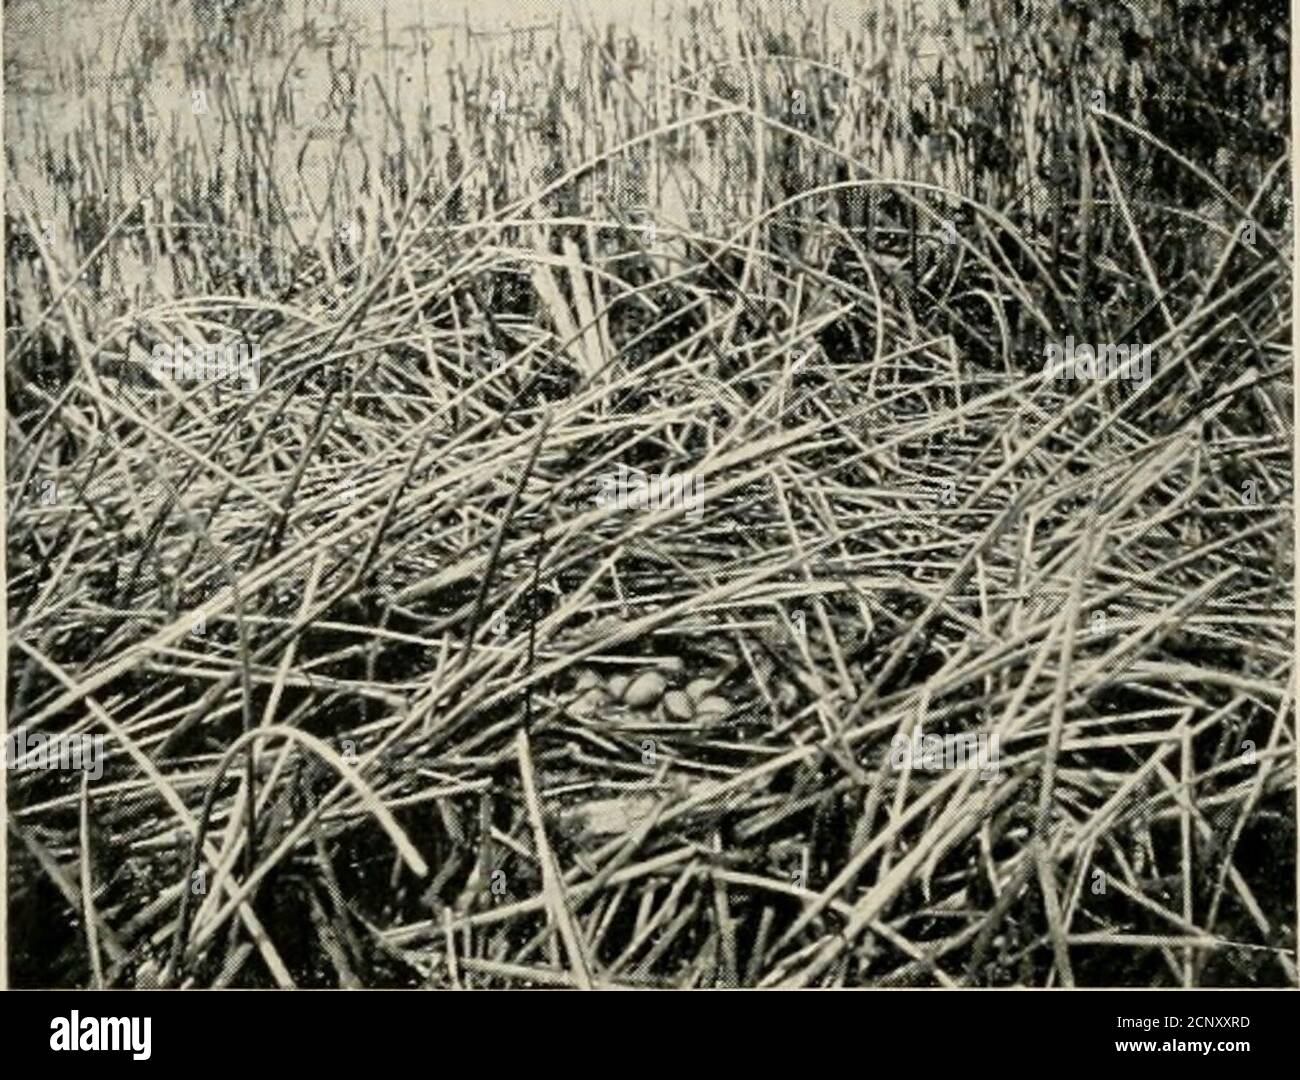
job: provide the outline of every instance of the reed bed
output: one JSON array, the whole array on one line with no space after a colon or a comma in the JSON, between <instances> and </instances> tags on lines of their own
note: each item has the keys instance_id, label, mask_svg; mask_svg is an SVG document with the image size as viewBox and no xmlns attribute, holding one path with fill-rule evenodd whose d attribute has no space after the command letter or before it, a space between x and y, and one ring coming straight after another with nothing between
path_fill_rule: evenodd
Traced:
<instances>
[{"instance_id":1,"label":"reed bed","mask_svg":"<svg viewBox=\"0 0 1300 1080\"><path fill-rule=\"evenodd\" d=\"M574 17L491 37L461 25L364 33L343 7L240 3L213 19L175 2L136 9L110 55L69 56L52 77L81 103L61 129L33 108L7 157L9 731L107 735L103 777L9 772L11 971L16 984L144 986L606 986L1295 985L1291 278L1286 11L1166 1L1119 17L997 0L940 23L884 5L847 24L815 6L702 3L656 21L652 37ZM139 357L156 343L233 337L261 349L255 391L155 381ZM1044 376L1043 346L1065 337L1154 345L1151 382L1067 383ZM597 482L619 465L701 479L705 513L597 505ZM989 772L893 768L890 746L917 733L998 735L1003 757ZM638 710L601 687L647 671L669 688L702 682L725 712Z\"/></svg>"}]
</instances>

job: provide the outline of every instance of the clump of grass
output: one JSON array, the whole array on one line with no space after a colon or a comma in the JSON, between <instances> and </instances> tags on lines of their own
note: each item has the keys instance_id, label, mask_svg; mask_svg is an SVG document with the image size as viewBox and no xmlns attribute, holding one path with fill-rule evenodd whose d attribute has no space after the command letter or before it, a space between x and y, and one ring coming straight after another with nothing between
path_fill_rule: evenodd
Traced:
<instances>
[{"instance_id":1,"label":"clump of grass","mask_svg":"<svg viewBox=\"0 0 1300 1080\"><path fill-rule=\"evenodd\" d=\"M447 71L375 55L356 29L253 3L217 27L166 4L126 35L106 101L89 100L66 138L36 123L10 162L8 303L10 730L109 734L110 758L100 781L10 773L14 981L50 985L1182 985L1295 983L1294 804L1289 287L1285 41L1263 40L1228 64L1185 65L1235 31L1228 7L1199 22L1155 5L1148 22L1102 23L1068 7L1034 23L998 2L944 27L888 7L847 28L806 9L698 5L650 39L567 22L494 38L446 29ZM626 710L591 717L574 708L582 670L618 671L668 660L737 703L724 725L652 723ZM124 389L137 345L229 335L258 343L263 375L255 393L170 384ZM1043 376L1043 344L1065 338L1154 344L1156 375L1147 385L1065 384ZM998 734L1006 752L994 775L893 769L890 743L915 730ZM703 479L706 515L595 505L596 480L619 464ZM158 65L180 58L187 78L181 111L147 108ZM611 834L589 810L612 799L650 807ZM1150 87L1196 84L1176 101ZM261 59L232 76L227 56Z\"/></svg>"}]
</instances>

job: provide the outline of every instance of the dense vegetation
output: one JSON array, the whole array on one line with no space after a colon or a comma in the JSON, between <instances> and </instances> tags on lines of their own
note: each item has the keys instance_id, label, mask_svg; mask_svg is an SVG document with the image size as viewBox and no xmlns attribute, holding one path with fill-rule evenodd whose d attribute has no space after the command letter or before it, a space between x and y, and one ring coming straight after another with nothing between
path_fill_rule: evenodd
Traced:
<instances>
[{"instance_id":1,"label":"dense vegetation","mask_svg":"<svg viewBox=\"0 0 1300 1080\"><path fill-rule=\"evenodd\" d=\"M10 771L10 973L18 985L1278 985L1295 983L1290 117L1285 3L961 3L937 23L887 3L847 25L818 6L700 3L644 35L567 19L513 35L407 34L263 0L200 15L182 3L141 4L95 55L67 54L51 88L78 105L9 122L6 280L9 730L105 734L109 758L100 778ZM153 381L140 358L157 343L241 340L261 351L258 389ZM1066 339L1154 345L1151 382L1069 382L1044 376L1044 345ZM993 773L893 769L890 742L917 730L998 734L1002 759ZM701 478L705 513L596 505L597 482L618 465Z\"/></svg>"}]
</instances>

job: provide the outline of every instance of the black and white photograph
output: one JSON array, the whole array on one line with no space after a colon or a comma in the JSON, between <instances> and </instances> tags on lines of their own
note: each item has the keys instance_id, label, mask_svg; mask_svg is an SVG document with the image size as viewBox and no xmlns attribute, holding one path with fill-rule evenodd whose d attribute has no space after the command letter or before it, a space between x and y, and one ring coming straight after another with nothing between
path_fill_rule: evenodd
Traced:
<instances>
[{"instance_id":1,"label":"black and white photograph","mask_svg":"<svg viewBox=\"0 0 1300 1080\"><path fill-rule=\"evenodd\" d=\"M149 1057L148 1031L94 1020L97 990L924 989L970 1001L993 991L1297 989L1292 11L1280 0L4 0L4 986L85 993L77 1011L33 1036L43 1048ZM1166 1049L1247 1056L1251 1031L1154 1033L1117 1017L1104 1039L1198 1040Z\"/></svg>"}]
</instances>

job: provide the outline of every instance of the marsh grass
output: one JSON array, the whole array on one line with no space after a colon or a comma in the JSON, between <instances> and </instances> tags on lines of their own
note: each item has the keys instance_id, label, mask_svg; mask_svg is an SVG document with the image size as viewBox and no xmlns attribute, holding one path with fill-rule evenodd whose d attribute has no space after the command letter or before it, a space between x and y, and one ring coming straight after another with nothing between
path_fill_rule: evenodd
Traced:
<instances>
[{"instance_id":1,"label":"marsh grass","mask_svg":"<svg viewBox=\"0 0 1300 1080\"><path fill-rule=\"evenodd\" d=\"M569 17L513 34L438 28L439 51L380 49L353 24L252 2L210 21L183 4L151 4L124 23L112 59L71 55L53 77L79 104L62 131L35 112L7 154L9 729L108 733L110 758L100 781L10 773L12 973L24 985L1223 985L1295 983L1290 247L1286 10L1162 4L1120 23L996 2L944 27L886 7L847 27L796 5L696 5L646 38ZM576 675L664 659L717 678L736 708L723 726L647 724L575 713ZM256 342L264 365L256 393L122 380L136 347L217 336ZM1143 386L1045 381L1043 343L1074 338L1155 345L1154 380ZM1003 763L993 775L892 770L890 740L920 723L928 733L998 733ZM705 517L595 505L596 479L618 464L703 478ZM612 835L584 825L583 808L613 798L651 807Z\"/></svg>"}]
</instances>

